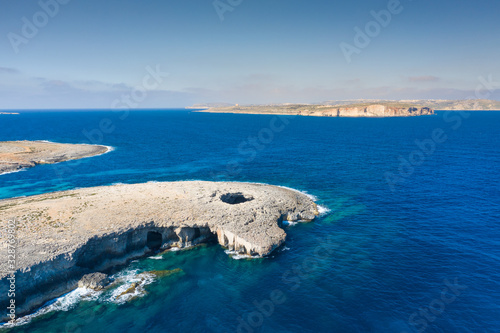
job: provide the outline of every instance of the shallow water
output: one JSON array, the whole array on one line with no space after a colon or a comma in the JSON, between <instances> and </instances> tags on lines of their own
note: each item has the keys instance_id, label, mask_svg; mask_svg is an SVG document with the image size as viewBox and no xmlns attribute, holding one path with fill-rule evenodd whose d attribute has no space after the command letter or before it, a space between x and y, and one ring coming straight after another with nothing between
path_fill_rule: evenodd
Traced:
<instances>
[{"instance_id":1,"label":"shallow water","mask_svg":"<svg viewBox=\"0 0 500 333\"><path fill-rule=\"evenodd\" d=\"M500 147L500 112L474 112L466 119L441 113L433 117L368 119L293 117L276 119L272 116L209 114L180 111L135 111L121 121L119 112L91 112L25 112L18 116L0 118L0 140L45 140L74 143L89 142L85 133L93 135L94 142L115 147L113 151L102 156L54 165L43 165L24 171L0 176L0 198L29 195L80 187L152 181L197 180L227 180L266 183L295 188L315 196L330 212L313 223L287 226L287 243L268 258L258 260L232 259L216 244L135 261L118 273L124 277L125 288L144 271L181 268L184 272L144 283L145 294L129 302L116 300L108 292L81 299L79 289L51 306L65 310L49 311L10 331L24 332L318 332L500 332L500 232L498 224L500 216ZM419 162L417 140L431 139L433 130L442 129L447 138ZM110 118L114 127L110 134L98 130L101 119ZM392 191L385 177L388 171L401 178ZM412 170L401 166L400 157L417 161ZM441 300L447 284L455 285L456 294L445 293L446 303Z\"/></svg>"}]
</instances>

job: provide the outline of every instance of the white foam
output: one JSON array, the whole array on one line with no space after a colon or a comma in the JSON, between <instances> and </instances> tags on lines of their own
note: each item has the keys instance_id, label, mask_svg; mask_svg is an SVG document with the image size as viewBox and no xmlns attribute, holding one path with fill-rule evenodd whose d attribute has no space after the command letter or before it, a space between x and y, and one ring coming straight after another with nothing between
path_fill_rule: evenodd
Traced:
<instances>
[{"instance_id":1,"label":"white foam","mask_svg":"<svg viewBox=\"0 0 500 333\"><path fill-rule=\"evenodd\" d=\"M54 300L48 302L44 305L38 310L34 313L17 319L15 323L9 322L0 326L0 327L5 328L20 326L30 323L35 318L46 314L51 312L58 311L68 311L75 307L77 304L83 300L96 300L103 291L98 292L90 289L84 288L78 288Z\"/></svg>"},{"instance_id":2,"label":"white foam","mask_svg":"<svg viewBox=\"0 0 500 333\"><path fill-rule=\"evenodd\" d=\"M115 282L122 283L121 285L112 291L110 295L103 300L105 302L109 302L117 304L123 304L135 297L142 297L146 295L145 286L153 282L155 279L154 275L145 273L137 274L138 270L131 270L118 273L114 277ZM121 295L130 288L131 288L133 283L137 284L133 292Z\"/></svg>"},{"instance_id":3,"label":"white foam","mask_svg":"<svg viewBox=\"0 0 500 333\"><path fill-rule=\"evenodd\" d=\"M298 192L305 195L310 199L315 202L319 201L318 197L315 196L305 191L298 190L293 188L282 186L277 186L283 188L297 192ZM320 217L324 216L331 212L331 208L330 210L328 207L321 205L318 204L317 206L318 212Z\"/></svg>"},{"instance_id":4,"label":"white foam","mask_svg":"<svg viewBox=\"0 0 500 333\"><path fill-rule=\"evenodd\" d=\"M101 145L97 145L99 146L108 148L107 149L107 151L98 155L88 156L83 158L89 158L103 155L111 152L115 150L115 148L111 146ZM94 144L80 143L78 144L82 145L95 146Z\"/></svg>"},{"instance_id":5,"label":"white foam","mask_svg":"<svg viewBox=\"0 0 500 333\"><path fill-rule=\"evenodd\" d=\"M108 149L107 150L104 154L114 151L116 148L111 146L104 146Z\"/></svg>"},{"instance_id":6,"label":"white foam","mask_svg":"<svg viewBox=\"0 0 500 333\"><path fill-rule=\"evenodd\" d=\"M309 192L299 190L292 188L284 186L274 185L275 186L289 190L303 194L313 201L318 201L318 199L317 197L313 195L308 193Z\"/></svg>"},{"instance_id":7,"label":"white foam","mask_svg":"<svg viewBox=\"0 0 500 333\"><path fill-rule=\"evenodd\" d=\"M236 260L247 259L253 259L260 258L262 257L248 255L246 254L241 254L238 252L237 251L225 250L225 253L231 257L231 258Z\"/></svg>"},{"instance_id":8,"label":"white foam","mask_svg":"<svg viewBox=\"0 0 500 333\"><path fill-rule=\"evenodd\" d=\"M320 216L324 216L331 212L331 208L330 210L328 207L320 205L317 205L319 214Z\"/></svg>"},{"instance_id":9,"label":"white foam","mask_svg":"<svg viewBox=\"0 0 500 333\"><path fill-rule=\"evenodd\" d=\"M12 171L4 172L0 174L1 175L3 175L15 173L25 171L28 169L26 168L20 168L22 169Z\"/></svg>"},{"instance_id":10,"label":"white foam","mask_svg":"<svg viewBox=\"0 0 500 333\"><path fill-rule=\"evenodd\" d=\"M288 226L294 226L298 224L300 222L296 221L290 221L284 220L283 223L283 225Z\"/></svg>"},{"instance_id":11,"label":"white foam","mask_svg":"<svg viewBox=\"0 0 500 333\"><path fill-rule=\"evenodd\" d=\"M153 256L147 258L149 259L157 260L161 260L164 258L160 255L156 256Z\"/></svg>"},{"instance_id":12,"label":"white foam","mask_svg":"<svg viewBox=\"0 0 500 333\"><path fill-rule=\"evenodd\" d=\"M175 246L167 248L162 252L171 252L184 251L193 249L200 245L204 245L202 244L194 244L196 245L192 245L180 247Z\"/></svg>"}]
</instances>

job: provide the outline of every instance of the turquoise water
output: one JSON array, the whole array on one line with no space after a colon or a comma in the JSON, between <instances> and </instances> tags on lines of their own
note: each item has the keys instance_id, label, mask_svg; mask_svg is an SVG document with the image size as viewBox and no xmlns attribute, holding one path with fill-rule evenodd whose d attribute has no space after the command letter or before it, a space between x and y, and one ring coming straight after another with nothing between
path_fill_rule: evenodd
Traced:
<instances>
[{"instance_id":1,"label":"turquoise water","mask_svg":"<svg viewBox=\"0 0 500 333\"><path fill-rule=\"evenodd\" d=\"M81 298L77 292L70 293L11 332L369 332L500 332L500 184L499 112L449 113L439 112L437 116L413 118L360 119L208 114L174 110L162 111L137 111L125 114L104 111L86 112L23 112L20 116L0 117L0 140L44 140L73 143L100 143L114 147L113 151L102 156L54 165L44 165L24 171L0 176L0 199L91 186L154 181L197 180L260 182L291 187L312 194L330 211L313 223L287 226L287 243L268 258L257 260L234 260L216 244L139 260L115 273L123 288ZM143 277L142 272L177 268L183 272L159 279L142 281L146 293L130 301L123 301L117 294Z\"/></svg>"}]
</instances>

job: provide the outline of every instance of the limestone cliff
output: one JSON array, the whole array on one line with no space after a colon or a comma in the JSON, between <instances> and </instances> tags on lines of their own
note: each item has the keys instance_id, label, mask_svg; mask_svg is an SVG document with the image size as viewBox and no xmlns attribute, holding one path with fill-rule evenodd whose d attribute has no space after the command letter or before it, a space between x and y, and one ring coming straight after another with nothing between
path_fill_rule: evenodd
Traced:
<instances>
[{"instance_id":1,"label":"limestone cliff","mask_svg":"<svg viewBox=\"0 0 500 333\"><path fill-rule=\"evenodd\" d=\"M223 113L260 114L292 115L327 117L403 117L433 115L435 111L428 107L414 106L399 103L383 104L371 104L358 104L338 106L332 105L298 105L294 104L278 105L263 105L241 106L211 108L198 112Z\"/></svg>"},{"instance_id":2,"label":"limestone cliff","mask_svg":"<svg viewBox=\"0 0 500 333\"><path fill-rule=\"evenodd\" d=\"M318 116L339 117L402 117L417 116L430 115L434 114L434 110L424 107L425 108L408 107L410 108L392 107L381 105L368 105L370 106L331 108L326 108L322 110L314 111L301 111L300 115Z\"/></svg>"}]
</instances>

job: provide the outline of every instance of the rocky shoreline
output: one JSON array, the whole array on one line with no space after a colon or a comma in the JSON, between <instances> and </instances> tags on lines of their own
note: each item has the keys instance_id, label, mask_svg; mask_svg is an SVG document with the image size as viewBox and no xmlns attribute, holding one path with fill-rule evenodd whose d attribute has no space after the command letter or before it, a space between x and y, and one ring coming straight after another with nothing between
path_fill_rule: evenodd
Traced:
<instances>
[{"instance_id":1,"label":"rocky shoreline","mask_svg":"<svg viewBox=\"0 0 500 333\"><path fill-rule=\"evenodd\" d=\"M66 144L43 141L5 141L0 143L0 174L18 171L25 168L29 168L41 164L51 164L100 155L107 152L111 149L106 146L82 144Z\"/></svg>"},{"instance_id":2,"label":"rocky shoreline","mask_svg":"<svg viewBox=\"0 0 500 333\"><path fill-rule=\"evenodd\" d=\"M259 184L193 181L187 182L151 183L107 186L52 193L28 197L0 200L1 233L6 234L7 223L15 224L16 247L14 271L4 259L0 266L0 307L4 309L9 305L8 294L11 270L15 277L17 316L29 313L48 301L76 288L78 282L84 275L95 272L103 272L149 253L173 247L187 247L209 242L216 242L230 250L254 257L261 257L269 254L285 241L286 235L281 227L283 221L311 221L319 214L316 204L307 196L294 190L268 185ZM0 250L1 258L8 258L8 249L6 243ZM1 316L3 321L8 320L4 311Z\"/></svg>"}]
</instances>

